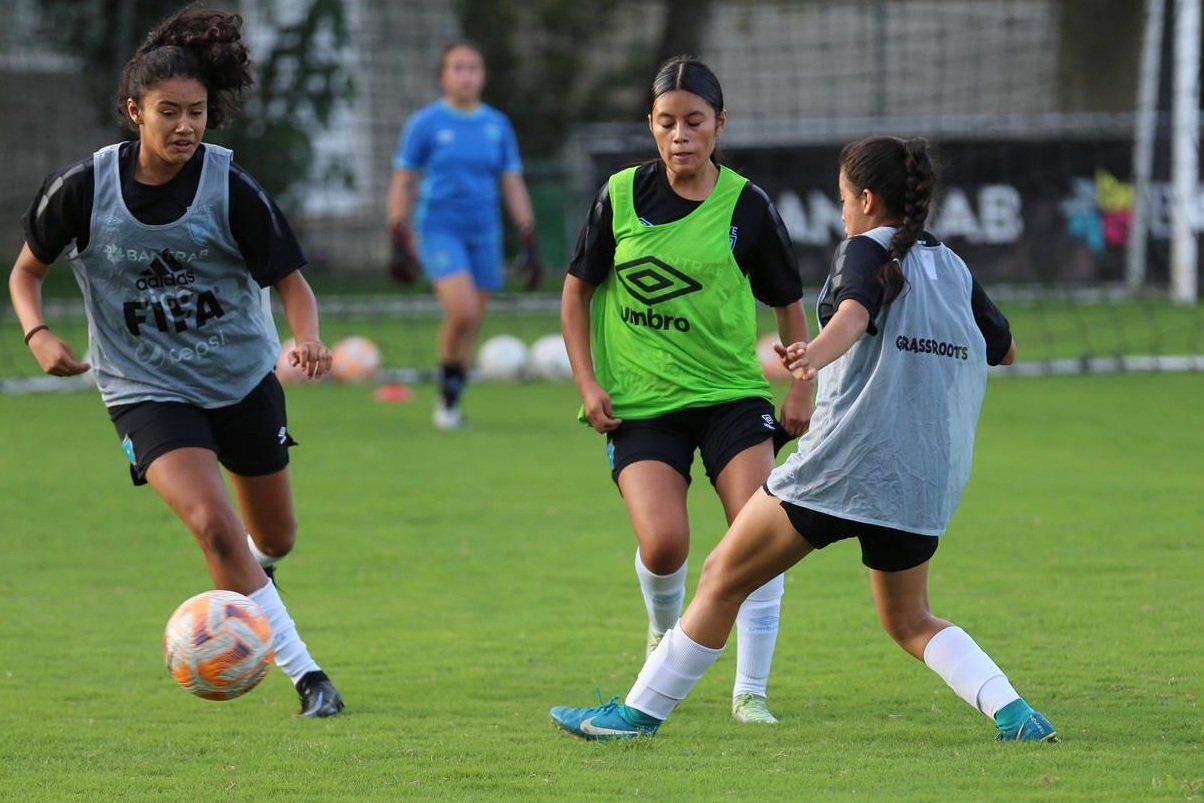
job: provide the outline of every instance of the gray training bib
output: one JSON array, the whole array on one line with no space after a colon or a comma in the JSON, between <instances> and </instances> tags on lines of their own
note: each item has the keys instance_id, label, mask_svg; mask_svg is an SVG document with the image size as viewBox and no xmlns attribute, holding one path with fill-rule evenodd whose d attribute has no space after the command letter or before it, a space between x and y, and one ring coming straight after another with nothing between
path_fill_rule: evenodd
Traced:
<instances>
[{"instance_id":1,"label":"gray training bib","mask_svg":"<svg viewBox=\"0 0 1204 803\"><path fill-rule=\"evenodd\" d=\"M232 151L206 143L197 193L184 216L164 226L143 224L129 212L122 197L117 144L94 153L95 191L88 246L81 252L72 249L67 256L84 297L93 369L101 396L107 406L145 401L178 401L209 409L234 404L246 396L274 367L280 347L266 289L261 289L247 268L231 232L228 217L228 177Z\"/></svg>"},{"instance_id":2,"label":"gray training bib","mask_svg":"<svg viewBox=\"0 0 1204 803\"><path fill-rule=\"evenodd\" d=\"M835 516L924 535L943 535L955 511L971 471L975 431L987 383L986 343L971 313L972 276L962 259L944 245L915 244L901 264L908 283L901 295L877 316L878 335L864 334L844 356L819 371L819 391L810 430L799 441L798 451L770 475L768 489L780 499ZM865 234L887 248L896 229L884 226ZM821 298L831 291L826 283Z\"/></svg>"}]
</instances>

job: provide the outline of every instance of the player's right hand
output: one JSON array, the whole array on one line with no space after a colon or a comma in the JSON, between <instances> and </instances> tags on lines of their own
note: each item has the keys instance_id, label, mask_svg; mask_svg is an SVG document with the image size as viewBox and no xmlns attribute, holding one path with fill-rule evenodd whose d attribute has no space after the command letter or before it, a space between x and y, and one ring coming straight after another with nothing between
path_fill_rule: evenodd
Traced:
<instances>
[{"instance_id":1,"label":"player's right hand","mask_svg":"<svg viewBox=\"0 0 1204 803\"><path fill-rule=\"evenodd\" d=\"M294 348L288 353L288 361L291 366L304 372L308 379L319 379L330 371L332 366L332 352L322 342L315 340L308 340L296 344Z\"/></svg>"},{"instance_id":2,"label":"player's right hand","mask_svg":"<svg viewBox=\"0 0 1204 803\"><path fill-rule=\"evenodd\" d=\"M77 362L69 345L48 330L40 330L30 339L29 346L43 371L50 375L64 377L73 376L85 373L91 368L90 364Z\"/></svg>"},{"instance_id":3,"label":"player's right hand","mask_svg":"<svg viewBox=\"0 0 1204 803\"><path fill-rule=\"evenodd\" d=\"M809 381L815 378L817 370L811 363L807 353L808 343L804 342L797 342L784 347L780 344L774 344L774 349L778 356L781 364L796 380Z\"/></svg>"},{"instance_id":4,"label":"player's right hand","mask_svg":"<svg viewBox=\"0 0 1204 803\"><path fill-rule=\"evenodd\" d=\"M404 222L398 222L390 225L391 254L388 267L391 276L398 281L407 285L411 284L418 279L421 274L421 266L419 261L412 231Z\"/></svg>"},{"instance_id":5,"label":"player's right hand","mask_svg":"<svg viewBox=\"0 0 1204 803\"><path fill-rule=\"evenodd\" d=\"M588 422L598 433L605 433L613 431L621 425L622 419L614 418L612 400L608 393L596 382L582 389L583 406Z\"/></svg>"}]
</instances>

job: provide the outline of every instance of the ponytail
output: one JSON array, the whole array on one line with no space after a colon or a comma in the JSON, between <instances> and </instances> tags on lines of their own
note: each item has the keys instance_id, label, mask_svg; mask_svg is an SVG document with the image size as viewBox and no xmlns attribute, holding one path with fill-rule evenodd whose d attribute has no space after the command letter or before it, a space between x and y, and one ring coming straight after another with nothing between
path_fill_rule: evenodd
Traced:
<instances>
[{"instance_id":1,"label":"ponytail","mask_svg":"<svg viewBox=\"0 0 1204 803\"><path fill-rule=\"evenodd\" d=\"M114 97L115 109L119 118L130 128L134 128L126 110L126 99L141 100L146 92L160 82L175 77L194 78L208 89L208 127L221 128L234 118L243 94L252 84L248 51L242 40L242 17L236 13L204 10L195 6L186 7L167 19L151 32L123 69L119 85Z\"/></svg>"},{"instance_id":2,"label":"ponytail","mask_svg":"<svg viewBox=\"0 0 1204 803\"><path fill-rule=\"evenodd\" d=\"M897 298L906 286L906 278L901 268L901 263L924 230L936 179L936 171L929 154L927 141L923 138L903 139L887 136L873 136L847 145L841 152L840 161L848 181L859 189L870 189L881 198L887 210L902 220L888 246L887 260L879 270L878 277L883 292L882 307L887 306Z\"/></svg>"}]
</instances>

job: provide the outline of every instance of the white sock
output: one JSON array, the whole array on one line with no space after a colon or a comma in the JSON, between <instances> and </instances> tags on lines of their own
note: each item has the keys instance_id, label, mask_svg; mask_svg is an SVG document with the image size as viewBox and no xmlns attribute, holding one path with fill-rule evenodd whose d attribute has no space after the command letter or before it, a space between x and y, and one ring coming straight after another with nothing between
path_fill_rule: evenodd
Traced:
<instances>
[{"instance_id":1,"label":"white sock","mask_svg":"<svg viewBox=\"0 0 1204 803\"><path fill-rule=\"evenodd\" d=\"M784 575L779 575L752 593L740 607L737 617L737 668L732 697L745 693L767 696L769 677L779 629L779 621L782 597L784 593Z\"/></svg>"},{"instance_id":2,"label":"white sock","mask_svg":"<svg viewBox=\"0 0 1204 803\"><path fill-rule=\"evenodd\" d=\"M263 552L258 548L249 532L247 538L248 547L253 556L262 568L266 569L273 566L286 556L277 557L269 555Z\"/></svg>"},{"instance_id":3,"label":"white sock","mask_svg":"<svg viewBox=\"0 0 1204 803\"><path fill-rule=\"evenodd\" d=\"M654 652L649 656L636 681L626 698L625 704L657 719L664 720L689 693L706 672L723 653L723 649L711 649L695 642L678 626L674 626L666 634Z\"/></svg>"},{"instance_id":4,"label":"white sock","mask_svg":"<svg viewBox=\"0 0 1204 803\"><path fill-rule=\"evenodd\" d=\"M294 684L306 673L321 669L312 658L306 645L301 639L293 622L274 584L269 581L265 586L250 595L251 599L258 603L268 617L271 628L275 653L275 662Z\"/></svg>"},{"instance_id":5,"label":"white sock","mask_svg":"<svg viewBox=\"0 0 1204 803\"><path fill-rule=\"evenodd\" d=\"M652 630L659 635L665 633L675 624L681 615L685 597L688 568L688 561L683 563L679 569L667 575L658 575L647 569L637 548L635 559L635 567Z\"/></svg>"},{"instance_id":6,"label":"white sock","mask_svg":"<svg viewBox=\"0 0 1204 803\"><path fill-rule=\"evenodd\" d=\"M934 671L965 701L992 719L998 710L1020 698L1002 671L965 631L955 626L951 626L935 634L924 650L924 661Z\"/></svg>"}]
</instances>

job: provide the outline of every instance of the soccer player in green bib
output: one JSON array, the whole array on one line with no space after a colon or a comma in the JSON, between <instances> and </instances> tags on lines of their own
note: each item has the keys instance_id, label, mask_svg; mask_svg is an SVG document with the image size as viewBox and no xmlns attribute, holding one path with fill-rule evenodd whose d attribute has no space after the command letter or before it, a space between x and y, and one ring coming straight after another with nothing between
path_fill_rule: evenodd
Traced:
<instances>
[{"instance_id":1,"label":"soccer player in green bib","mask_svg":"<svg viewBox=\"0 0 1204 803\"><path fill-rule=\"evenodd\" d=\"M606 436L610 469L628 509L639 545L634 564L649 618L647 648L650 653L681 616L685 593L690 533L686 502L694 453L699 451L708 476L722 502L729 523L773 471L776 448L806 431L812 410L811 381L795 381L777 418L756 351L756 301L774 308L782 343L808 339L799 274L788 234L765 192L715 159L716 141L727 123L722 91L714 72L692 57L675 57L662 66L653 83L649 124L661 158L614 174L601 189L577 245L563 291L562 323L575 380L583 399L581 418ZM776 641L784 578L780 574L750 595L737 616L737 673L733 693L733 716L741 722L775 724L767 705L768 678Z\"/></svg>"}]
</instances>

